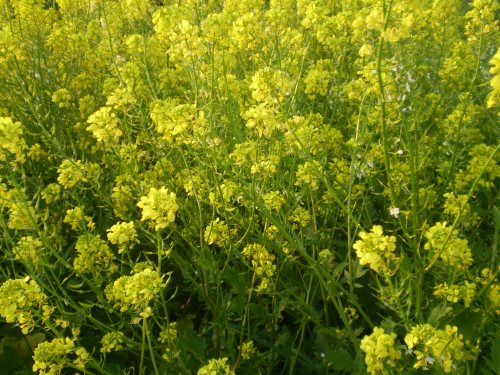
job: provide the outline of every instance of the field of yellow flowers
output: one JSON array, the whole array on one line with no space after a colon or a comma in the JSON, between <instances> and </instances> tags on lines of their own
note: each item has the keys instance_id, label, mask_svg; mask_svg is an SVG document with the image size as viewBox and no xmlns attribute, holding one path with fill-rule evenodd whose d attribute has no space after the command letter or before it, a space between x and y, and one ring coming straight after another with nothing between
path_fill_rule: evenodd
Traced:
<instances>
[{"instance_id":1,"label":"field of yellow flowers","mask_svg":"<svg viewBox=\"0 0 500 375\"><path fill-rule=\"evenodd\" d=\"M499 185L500 46L499 3L493 0L0 0L0 374L11 375L290 374L492 374L500 374Z\"/></svg>"}]
</instances>

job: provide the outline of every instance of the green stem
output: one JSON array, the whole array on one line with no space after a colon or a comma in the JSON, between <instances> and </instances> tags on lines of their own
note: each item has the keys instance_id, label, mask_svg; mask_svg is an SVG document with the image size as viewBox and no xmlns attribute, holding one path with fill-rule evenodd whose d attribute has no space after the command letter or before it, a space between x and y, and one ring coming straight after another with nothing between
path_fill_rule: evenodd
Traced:
<instances>
[{"instance_id":1,"label":"green stem","mask_svg":"<svg viewBox=\"0 0 500 375\"><path fill-rule=\"evenodd\" d=\"M144 362L145 354L146 340L147 332L146 334L147 328L147 319L143 317L142 334L141 353L140 358L139 371L139 375L143 375L145 374L144 369Z\"/></svg>"},{"instance_id":2,"label":"green stem","mask_svg":"<svg viewBox=\"0 0 500 375\"><path fill-rule=\"evenodd\" d=\"M382 133L382 138L385 168L387 180L389 186L391 202L394 207L397 207L396 200L396 196L392 179L390 172L391 172L391 165L389 155L388 147L387 124L386 101L386 97L382 72L382 57L385 39L384 36L389 21L392 4L392 0L390 0L388 5L386 8L386 2L383 0L384 18L384 25L381 33L377 50L376 63L376 67L379 90L379 101L381 109Z\"/></svg>"},{"instance_id":3,"label":"green stem","mask_svg":"<svg viewBox=\"0 0 500 375\"><path fill-rule=\"evenodd\" d=\"M245 327L245 324L246 326L249 315L249 308L253 293L256 280L256 275L254 271L252 278L251 286L249 292L242 322L240 331L239 344L238 348L239 348L238 354L237 358L233 367L233 371L235 371L241 359L241 349L243 344Z\"/></svg>"},{"instance_id":4,"label":"green stem","mask_svg":"<svg viewBox=\"0 0 500 375\"><path fill-rule=\"evenodd\" d=\"M158 370L158 369L155 358L155 352L154 352L152 344L149 330L146 322L146 333L148 345L149 350L152 362L154 369L156 375L159 375L160 373ZM145 323L147 320L148 319L144 319Z\"/></svg>"}]
</instances>

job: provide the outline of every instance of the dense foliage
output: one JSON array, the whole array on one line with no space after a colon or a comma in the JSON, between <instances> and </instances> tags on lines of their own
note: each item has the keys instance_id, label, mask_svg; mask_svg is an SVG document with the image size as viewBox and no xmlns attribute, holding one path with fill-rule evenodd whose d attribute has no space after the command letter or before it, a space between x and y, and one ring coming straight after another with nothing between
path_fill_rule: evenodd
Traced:
<instances>
[{"instance_id":1,"label":"dense foliage","mask_svg":"<svg viewBox=\"0 0 500 375\"><path fill-rule=\"evenodd\" d=\"M498 252L500 213L498 208L500 87L499 6L496 0L177 0L0 0L0 273L1 359L28 344L29 369L40 374L365 374L415 374L427 369L429 374L498 374L500 370L500 292ZM28 370L13 363L5 367L20 374ZM16 325L26 341L14 339Z\"/></svg>"}]
</instances>

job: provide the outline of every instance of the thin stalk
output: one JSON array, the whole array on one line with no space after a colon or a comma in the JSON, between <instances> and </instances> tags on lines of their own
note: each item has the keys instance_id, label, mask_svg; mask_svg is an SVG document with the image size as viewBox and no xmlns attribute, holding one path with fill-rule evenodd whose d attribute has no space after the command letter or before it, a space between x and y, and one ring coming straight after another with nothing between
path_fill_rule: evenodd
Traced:
<instances>
[{"instance_id":1,"label":"thin stalk","mask_svg":"<svg viewBox=\"0 0 500 375\"><path fill-rule=\"evenodd\" d=\"M232 370L235 371L241 359L241 350L243 342L244 336L245 326L247 322L249 315L249 306L253 295L254 285L255 287L256 275L254 271L252 278L251 286L249 292L242 322L240 332L238 351L238 355Z\"/></svg>"},{"instance_id":2,"label":"thin stalk","mask_svg":"<svg viewBox=\"0 0 500 375\"><path fill-rule=\"evenodd\" d=\"M390 0L387 6L385 1L383 1L384 17L384 25L381 33L377 50L376 63L376 67L379 90L379 101L381 109L382 137L384 159L387 181L389 186L391 202L394 207L397 207L396 200L396 196L391 175L390 176L391 166L388 149L387 122L386 99L383 76L382 75L382 58L385 39L384 36L387 26L389 22L392 5L392 0Z\"/></svg>"},{"instance_id":3,"label":"thin stalk","mask_svg":"<svg viewBox=\"0 0 500 375\"><path fill-rule=\"evenodd\" d=\"M139 375L143 375L145 374L144 369L145 349L146 345L146 340L147 332L146 334L147 328L147 319L143 317L142 334L141 351L139 369Z\"/></svg>"},{"instance_id":4,"label":"thin stalk","mask_svg":"<svg viewBox=\"0 0 500 375\"><path fill-rule=\"evenodd\" d=\"M149 329L147 329L147 322L146 324L146 333L148 345L149 350L152 362L154 369L156 375L160 375L160 373L158 370L158 369L155 358L155 352L154 352L151 340ZM148 319L144 319L145 323L147 320Z\"/></svg>"}]
</instances>

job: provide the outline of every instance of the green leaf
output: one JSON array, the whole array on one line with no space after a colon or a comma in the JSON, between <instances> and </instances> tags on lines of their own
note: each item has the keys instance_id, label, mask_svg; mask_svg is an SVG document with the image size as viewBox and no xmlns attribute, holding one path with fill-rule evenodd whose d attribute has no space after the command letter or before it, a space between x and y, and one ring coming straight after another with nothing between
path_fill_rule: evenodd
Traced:
<instances>
[{"instance_id":1,"label":"green leaf","mask_svg":"<svg viewBox=\"0 0 500 375\"><path fill-rule=\"evenodd\" d=\"M232 287L236 295L237 294L241 294L245 295L246 293L246 287L245 278L242 276L243 275L233 268L229 266L227 266L224 271L223 277L226 282Z\"/></svg>"},{"instance_id":2,"label":"green leaf","mask_svg":"<svg viewBox=\"0 0 500 375\"><path fill-rule=\"evenodd\" d=\"M350 353L344 348L340 348L332 351L327 351L325 354L325 358L334 370L342 370L351 372L354 368L354 359Z\"/></svg>"},{"instance_id":3,"label":"green leaf","mask_svg":"<svg viewBox=\"0 0 500 375\"><path fill-rule=\"evenodd\" d=\"M453 310L451 307L440 304L432 309L426 322L434 326L438 326L440 320L449 315L449 313Z\"/></svg>"},{"instance_id":4,"label":"green leaf","mask_svg":"<svg viewBox=\"0 0 500 375\"><path fill-rule=\"evenodd\" d=\"M386 318L381 322L381 326L384 330L386 333L390 333L394 332L397 324L390 318Z\"/></svg>"},{"instance_id":5,"label":"green leaf","mask_svg":"<svg viewBox=\"0 0 500 375\"><path fill-rule=\"evenodd\" d=\"M477 331L481 324L482 317L480 312L475 312L471 310L467 310L453 321L453 325L457 326L460 332L464 337L464 341L469 340L474 343L479 337Z\"/></svg>"},{"instance_id":6,"label":"green leaf","mask_svg":"<svg viewBox=\"0 0 500 375\"><path fill-rule=\"evenodd\" d=\"M42 333L37 333L35 334L18 337L13 335L4 337L0 342L0 375L25 374L33 374L31 367L33 363L32 358L32 351L36 346L39 343L45 340L45 335Z\"/></svg>"},{"instance_id":7,"label":"green leaf","mask_svg":"<svg viewBox=\"0 0 500 375\"><path fill-rule=\"evenodd\" d=\"M495 338L492 343L491 352L489 358L485 358L485 361L487 365L495 374L499 374L500 372L500 338Z\"/></svg>"},{"instance_id":8,"label":"green leaf","mask_svg":"<svg viewBox=\"0 0 500 375\"><path fill-rule=\"evenodd\" d=\"M182 335L177 340L177 349L179 350L181 362L187 367L194 372L200 365L204 361L205 357L206 346L204 340L194 331L190 329L186 329Z\"/></svg>"}]
</instances>

